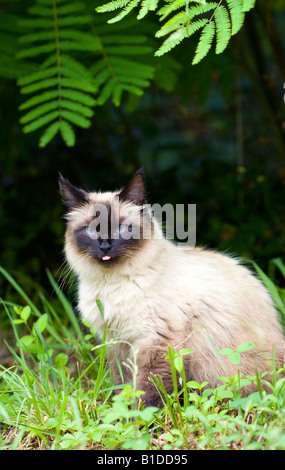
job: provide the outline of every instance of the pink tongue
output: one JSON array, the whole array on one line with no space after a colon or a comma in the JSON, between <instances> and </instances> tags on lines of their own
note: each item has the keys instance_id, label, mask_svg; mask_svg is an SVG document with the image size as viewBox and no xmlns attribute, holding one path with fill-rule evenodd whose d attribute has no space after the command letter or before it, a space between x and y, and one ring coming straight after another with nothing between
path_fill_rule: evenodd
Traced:
<instances>
[{"instance_id":1,"label":"pink tongue","mask_svg":"<svg viewBox=\"0 0 285 470\"><path fill-rule=\"evenodd\" d=\"M112 259L111 258L111 256L105 255L107 256L103 256L102 259L104 261Z\"/></svg>"}]
</instances>

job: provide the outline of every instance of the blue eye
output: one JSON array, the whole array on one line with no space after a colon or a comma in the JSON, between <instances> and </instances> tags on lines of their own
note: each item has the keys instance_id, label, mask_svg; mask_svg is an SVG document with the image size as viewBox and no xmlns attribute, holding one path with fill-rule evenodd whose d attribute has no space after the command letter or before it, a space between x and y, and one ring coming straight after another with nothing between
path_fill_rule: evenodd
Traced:
<instances>
[{"instance_id":1,"label":"blue eye","mask_svg":"<svg viewBox=\"0 0 285 470\"><path fill-rule=\"evenodd\" d=\"M120 225L114 230L118 233L122 233L126 231L127 229L127 225L123 224Z\"/></svg>"},{"instance_id":2,"label":"blue eye","mask_svg":"<svg viewBox=\"0 0 285 470\"><path fill-rule=\"evenodd\" d=\"M90 236L94 235L96 234L96 230L89 226L85 226L87 227L84 227L84 231Z\"/></svg>"}]
</instances>

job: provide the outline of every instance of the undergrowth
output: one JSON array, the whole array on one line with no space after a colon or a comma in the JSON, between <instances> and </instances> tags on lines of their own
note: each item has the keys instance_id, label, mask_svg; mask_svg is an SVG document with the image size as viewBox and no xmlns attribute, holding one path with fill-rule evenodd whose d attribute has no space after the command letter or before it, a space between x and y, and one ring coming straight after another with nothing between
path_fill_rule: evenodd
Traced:
<instances>
[{"instance_id":1,"label":"undergrowth","mask_svg":"<svg viewBox=\"0 0 285 470\"><path fill-rule=\"evenodd\" d=\"M0 366L0 449L95 449L159 450L182 449L285 449L285 380L283 376L285 368L273 371L268 393L262 389L262 384L267 381L269 375L221 377L221 384L215 389L206 388L207 382L186 381L183 360L185 355L191 354L191 350L185 349L178 352L173 348L169 348L168 358L172 372L174 387L173 395L167 394L159 377L152 376L152 380L158 389L165 404L162 410L152 407L135 406L143 392L136 389L136 360L129 364L133 372L134 382L124 386L120 394L114 394L115 388L107 362L108 351L112 345L103 340L100 345L94 341L96 332L82 325L74 313L71 305L50 274L48 274L54 294L51 300L43 292L37 292L36 300L32 299L8 272L1 268L1 272L15 292L18 302L2 301L2 306L11 323L14 334L14 344L6 344L10 354L10 362ZM259 274L270 289L284 325L284 290L273 283L271 279L256 267ZM237 364L244 351L254 346L250 343L244 343L235 350L219 351L221 361L224 354ZM279 260L272 260L270 271L272 276L278 272L285 275L284 264ZM257 385L257 391L244 399L241 394L242 388L252 382Z\"/></svg>"}]
</instances>

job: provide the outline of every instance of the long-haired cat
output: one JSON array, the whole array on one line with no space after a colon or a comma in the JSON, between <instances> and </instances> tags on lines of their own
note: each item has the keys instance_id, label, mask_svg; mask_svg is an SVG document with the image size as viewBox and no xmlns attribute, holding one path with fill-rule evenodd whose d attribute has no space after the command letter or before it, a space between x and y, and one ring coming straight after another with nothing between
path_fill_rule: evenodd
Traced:
<instances>
[{"instance_id":1,"label":"long-haired cat","mask_svg":"<svg viewBox=\"0 0 285 470\"><path fill-rule=\"evenodd\" d=\"M83 318L95 325L101 335L105 324L108 339L115 338L113 368L115 383L125 382L132 380L129 368L124 365L137 350L137 387L145 392L143 399L146 405L162 406L159 394L149 379L152 373L160 376L167 391L171 393L173 385L169 363L165 358L169 344L178 349L189 348L194 351L185 357L186 380L207 381L209 387L213 388L219 384L218 377L226 374L216 352L224 348L230 348L235 351L238 345L245 342L255 343L255 348L242 353L239 365L235 365L224 356L222 360L229 376L239 372L245 375L270 371L273 345L278 368L284 365L284 339L271 298L261 282L234 258L200 248L180 248L162 236L162 231L156 220L143 210L146 202L146 193L143 173L140 169L123 189L113 192L87 192L74 186L60 174L59 182L61 195L68 207L65 241L65 252L68 263L78 277L78 306ZM150 226L150 237L143 237L141 227L146 220ZM98 298L104 306L104 321L96 302ZM255 389L251 385L244 388L244 395ZM122 367L115 367L117 359ZM131 231L132 236L124 236Z\"/></svg>"}]
</instances>

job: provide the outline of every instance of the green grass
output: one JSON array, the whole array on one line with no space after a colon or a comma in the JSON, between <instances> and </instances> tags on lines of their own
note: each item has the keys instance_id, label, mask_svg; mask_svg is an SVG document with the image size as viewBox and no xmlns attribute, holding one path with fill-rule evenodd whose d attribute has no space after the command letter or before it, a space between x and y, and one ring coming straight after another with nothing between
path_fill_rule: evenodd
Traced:
<instances>
[{"instance_id":1,"label":"green grass","mask_svg":"<svg viewBox=\"0 0 285 470\"><path fill-rule=\"evenodd\" d=\"M9 318L14 334L14 343L8 346L11 358L10 364L0 365L0 449L95 449L138 449L142 450L197 449L285 449L285 378L281 377L285 369L274 370L270 392L264 393L261 386L267 377L244 377L240 375L222 378L221 385L213 390L203 388L207 383L187 382L182 359L192 351L184 349L177 353L172 347L168 353L175 389L171 396L167 394L159 377L152 377L165 403L164 409L136 407L136 402L141 393L136 387L136 362L128 364L133 372L133 383L127 384L119 395L114 394L115 389L106 359L111 345L103 341L101 345L94 342L95 332L80 324L69 302L57 285L50 273L48 275L54 294L51 299L38 290L32 300L18 282L1 267L0 272L13 288L17 302L2 301L3 313ZM280 314L281 321L284 326L284 290L271 281L278 272L285 276L284 264L279 260L273 260L270 266L271 279L257 267L258 273L270 290ZM220 361L226 353L229 359L238 362L241 354L253 345L244 344L235 351L220 351ZM246 398L241 398L241 388L254 380L259 391Z\"/></svg>"}]
</instances>

